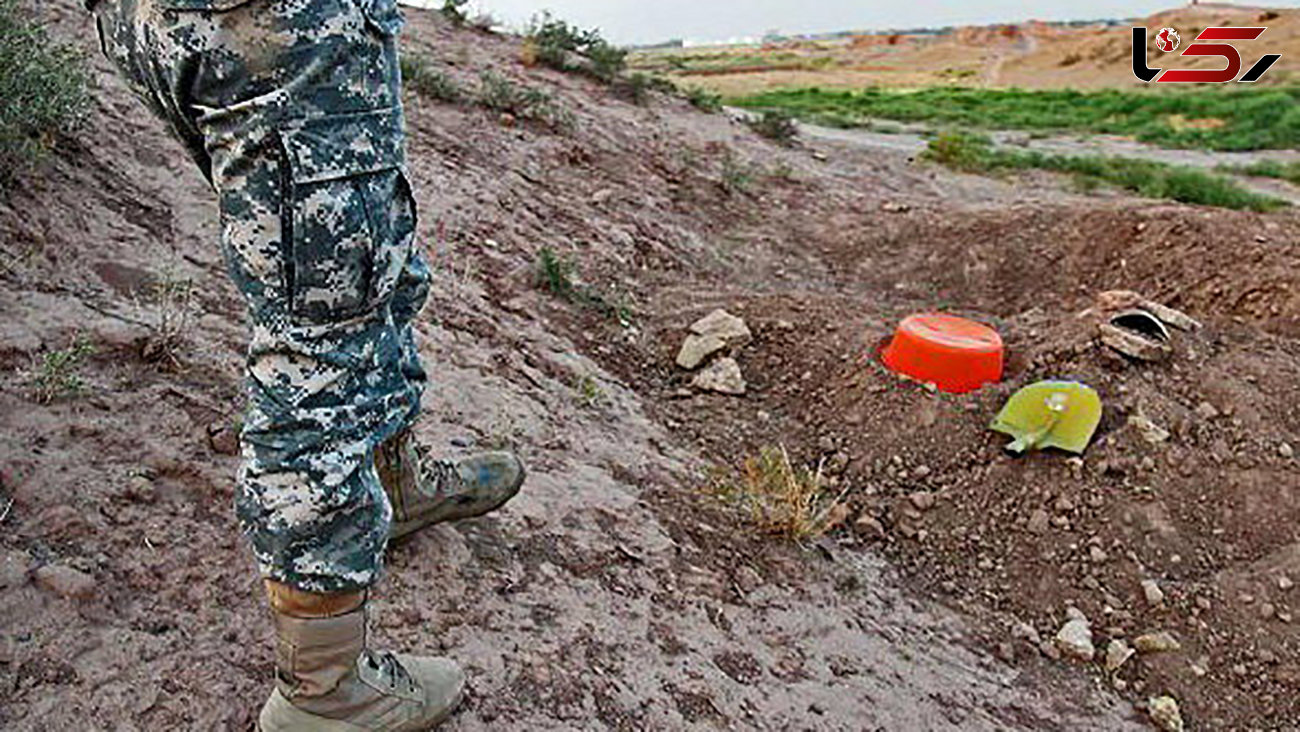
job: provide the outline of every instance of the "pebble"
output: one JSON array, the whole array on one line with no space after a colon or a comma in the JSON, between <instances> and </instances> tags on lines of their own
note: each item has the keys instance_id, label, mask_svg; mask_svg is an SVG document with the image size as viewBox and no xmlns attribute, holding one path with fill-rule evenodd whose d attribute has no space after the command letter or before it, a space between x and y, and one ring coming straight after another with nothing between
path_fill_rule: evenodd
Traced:
<instances>
[{"instance_id":1,"label":"pebble","mask_svg":"<svg viewBox=\"0 0 1300 732\"><path fill-rule=\"evenodd\" d=\"M1208 420L1213 419L1219 416L1220 412L1214 405L1207 401L1202 401L1197 407L1195 411L1198 416Z\"/></svg>"},{"instance_id":2,"label":"pebble","mask_svg":"<svg viewBox=\"0 0 1300 732\"><path fill-rule=\"evenodd\" d=\"M1259 615L1262 620L1271 620L1276 614L1276 607L1271 603L1265 602L1260 605L1259 610Z\"/></svg>"},{"instance_id":3,"label":"pebble","mask_svg":"<svg viewBox=\"0 0 1300 732\"><path fill-rule=\"evenodd\" d=\"M933 470L929 466L923 465L919 465L914 469L913 474L918 478L923 478L929 476Z\"/></svg>"},{"instance_id":4,"label":"pebble","mask_svg":"<svg viewBox=\"0 0 1300 732\"><path fill-rule=\"evenodd\" d=\"M1137 652L1128 646L1124 641L1116 639L1111 641L1108 645L1106 654L1105 665L1106 669L1111 672L1117 671Z\"/></svg>"},{"instance_id":5,"label":"pebble","mask_svg":"<svg viewBox=\"0 0 1300 732\"><path fill-rule=\"evenodd\" d=\"M1163 605L1166 596L1155 580L1143 580L1141 584L1144 595L1149 606L1156 607Z\"/></svg>"},{"instance_id":6,"label":"pebble","mask_svg":"<svg viewBox=\"0 0 1300 732\"><path fill-rule=\"evenodd\" d=\"M36 584L43 589L70 600L85 600L90 598L94 595L96 583L93 577L85 573L67 566L55 565L47 565L37 570L33 576Z\"/></svg>"},{"instance_id":7,"label":"pebble","mask_svg":"<svg viewBox=\"0 0 1300 732\"><path fill-rule=\"evenodd\" d=\"M1295 454L1294 448L1288 443L1284 442L1279 446L1278 451L1280 456L1286 459L1292 459Z\"/></svg>"},{"instance_id":8,"label":"pebble","mask_svg":"<svg viewBox=\"0 0 1300 732\"><path fill-rule=\"evenodd\" d=\"M933 493L923 492L917 492L912 494L908 497L911 503L917 510L923 511L927 511L933 508L936 502L936 499Z\"/></svg>"},{"instance_id":9,"label":"pebble","mask_svg":"<svg viewBox=\"0 0 1300 732\"><path fill-rule=\"evenodd\" d=\"M1012 636L1017 639L1030 643L1036 646L1042 643L1041 637L1037 630L1032 626L1026 623L1020 622L1015 625L1012 629Z\"/></svg>"},{"instance_id":10,"label":"pebble","mask_svg":"<svg viewBox=\"0 0 1300 732\"><path fill-rule=\"evenodd\" d=\"M1163 732L1183 732L1185 727L1177 701L1171 697L1166 697L1151 698L1148 702L1148 713L1154 725Z\"/></svg>"},{"instance_id":11,"label":"pebble","mask_svg":"<svg viewBox=\"0 0 1300 732\"><path fill-rule=\"evenodd\" d=\"M1282 575L1277 578L1277 584L1280 590L1284 592L1291 590L1294 586L1294 582L1286 575Z\"/></svg>"},{"instance_id":12,"label":"pebble","mask_svg":"<svg viewBox=\"0 0 1300 732\"><path fill-rule=\"evenodd\" d=\"M1094 563L1098 564L1105 563L1109 558L1106 552L1099 547L1093 546L1090 551L1090 560Z\"/></svg>"},{"instance_id":13,"label":"pebble","mask_svg":"<svg viewBox=\"0 0 1300 732\"><path fill-rule=\"evenodd\" d=\"M1046 532L1049 527L1050 521L1050 517L1046 511L1041 509L1036 509L1030 515L1027 526L1028 531L1033 534L1042 534Z\"/></svg>"},{"instance_id":14,"label":"pebble","mask_svg":"<svg viewBox=\"0 0 1300 732\"><path fill-rule=\"evenodd\" d=\"M717 392L723 394L739 396L744 395L748 389L738 362L730 357L717 360L710 366L698 374L692 382L692 386L700 390Z\"/></svg>"},{"instance_id":15,"label":"pebble","mask_svg":"<svg viewBox=\"0 0 1300 732\"><path fill-rule=\"evenodd\" d=\"M1143 654L1180 651L1182 646L1173 635L1166 631L1159 632L1143 635L1135 639L1134 644L1137 650Z\"/></svg>"},{"instance_id":16,"label":"pebble","mask_svg":"<svg viewBox=\"0 0 1300 732\"><path fill-rule=\"evenodd\" d=\"M886 532L883 524L873 516L868 513L864 513L853 523L858 532L872 538L883 538Z\"/></svg>"},{"instance_id":17,"label":"pebble","mask_svg":"<svg viewBox=\"0 0 1300 732\"><path fill-rule=\"evenodd\" d=\"M1094 659L1095 653L1090 625L1086 619L1075 618L1068 621L1061 629L1055 637L1055 644L1062 654L1074 659L1082 661L1090 661Z\"/></svg>"}]
</instances>

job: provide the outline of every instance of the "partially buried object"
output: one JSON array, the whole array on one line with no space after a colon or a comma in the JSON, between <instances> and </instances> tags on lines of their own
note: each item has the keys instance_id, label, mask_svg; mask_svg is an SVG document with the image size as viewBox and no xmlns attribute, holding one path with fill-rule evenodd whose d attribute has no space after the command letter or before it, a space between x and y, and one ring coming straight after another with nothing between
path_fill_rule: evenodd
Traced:
<instances>
[{"instance_id":1,"label":"partially buried object","mask_svg":"<svg viewBox=\"0 0 1300 732\"><path fill-rule=\"evenodd\" d=\"M1085 451L1096 431L1102 417L1102 403L1095 390L1079 382L1044 381L1021 389L1011 398L992 424L990 428L1015 438L1007 447L1010 452L1021 453L1033 449L1056 448L1078 454Z\"/></svg>"},{"instance_id":2,"label":"partially buried object","mask_svg":"<svg viewBox=\"0 0 1300 732\"><path fill-rule=\"evenodd\" d=\"M1003 370L1004 345L997 331L981 323L946 314L919 314L908 317L900 324L894 337L882 354L885 365L894 371L921 382L932 383L941 391L952 393L970 392L986 384L1000 381Z\"/></svg>"},{"instance_id":3,"label":"partially buried object","mask_svg":"<svg viewBox=\"0 0 1300 732\"><path fill-rule=\"evenodd\" d=\"M1147 361L1159 361L1168 357L1172 351L1170 333L1161 320L1146 310L1134 309L1117 313L1098 326L1102 342L1107 346L1131 358Z\"/></svg>"}]
</instances>

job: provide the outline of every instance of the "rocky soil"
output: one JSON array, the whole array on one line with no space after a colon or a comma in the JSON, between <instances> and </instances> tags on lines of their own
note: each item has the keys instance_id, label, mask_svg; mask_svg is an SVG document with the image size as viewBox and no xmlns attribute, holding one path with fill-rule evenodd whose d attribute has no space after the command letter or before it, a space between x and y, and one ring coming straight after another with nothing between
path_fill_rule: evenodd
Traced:
<instances>
[{"instance_id":1,"label":"rocky soil","mask_svg":"<svg viewBox=\"0 0 1300 732\"><path fill-rule=\"evenodd\" d=\"M394 549L375 604L376 639L393 647L454 655L470 668L472 695L449 729L1124 729L1181 718L1189 729L1297 729L1300 680L1300 541L1300 222L1294 213L1259 215L1067 193L1046 180L992 181L915 165L907 155L821 140L786 149L764 142L743 126L657 93L644 107L586 79L522 66L517 39L449 28L435 14L411 11L405 46L472 90L484 69L547 91L573 116L562 128L493 113L478 105L408 97L411 167L438 284L419 330L434 373L421 435L451 451L513 444L533 468L525 493L498 516L434 530ZM5 729L248 729L271 679L270 626L230 509L245 332L239 299L223 275L211 192L163 131L94 57L95 117L53 160L0 199L0 719ZM708 475L779 443L800 463L825 465L853 511L828 537L801 547L757 532L742 513L711 496ZM940 307L997 325L1011 353L1006 383L961 397L894 378L877 364L876 350L902 315ZM1014 388L1042 378L1082 379L1099 390L1108 409L1097 439L1082 460L1051 452L1012 459L986 425ZM1102 290L1133 289L1203 320L1163 364L1136 364L1101 349L1084 311ZM690 325L720 307L744 320L750 336L726 342L745 383L744 395L700 391L676 360ZM93 32L77 3L55 0L37 9L58 34L94 52ZM537 259L545 247L576 269L576 296L560 297L537 284ZM50 365L53 352L80 353L70 366Z\"/></svg>"}]
</instances>

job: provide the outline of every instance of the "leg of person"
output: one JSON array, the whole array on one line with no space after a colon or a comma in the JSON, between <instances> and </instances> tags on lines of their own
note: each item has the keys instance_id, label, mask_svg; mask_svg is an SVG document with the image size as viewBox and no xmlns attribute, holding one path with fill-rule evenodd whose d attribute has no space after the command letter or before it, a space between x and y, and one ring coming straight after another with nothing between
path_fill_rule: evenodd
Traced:
<instances>
[{"instance_id":1,"label":"leg of person","mask_svg":"<svg viewBox=\"0 0 1300 732\"><path fill-rule=\"evenodd\" d=\"M253 333L248 362L249 405L236 510L266 579L277 631L277 687L259 719L262 730L422 730L446 717L459 700L464 676L450 661L375 653L365 648L366 589L379 578L392 511L374 468L373 452L379 444L405 428L418 408L419 389L406 374L402 328L394 320L392 306L412 249L415 226L414 200L403 172L403 132L394 34L400 17L392 0L310 0L291 4L262 0L104 0L94 9L106 50L151 105L190 143L202 141L201 161L220 198L223 249L233 278L249 304Z\"/></svg>"}]
</instances>

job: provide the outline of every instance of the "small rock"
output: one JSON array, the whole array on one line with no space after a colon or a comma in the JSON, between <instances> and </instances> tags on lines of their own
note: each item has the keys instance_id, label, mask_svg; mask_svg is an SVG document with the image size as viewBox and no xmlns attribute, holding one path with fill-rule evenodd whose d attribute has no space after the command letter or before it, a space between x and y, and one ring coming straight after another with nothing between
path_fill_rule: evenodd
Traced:
<instances>
[{"instance_id":1,"label":"small rock","mask_svg":"<svg viewBox=\"0 0 1300 732\"><path fill-rule=\"evenodd\" d=\"M780 319L775 322L776 329L787 332L795 330L795 324L788 320Z\"/></svg>"},{"instance_id":2,"label":"small rock","mask_svg":"<svg viewBox=\"0 0 1300 732\"><path fill-rule=\"evenodd\" d=\"M1060 649L1052 642L1044 641L1039 645L1039 649L1042 654L1053 661L1059 660L1062 656Z\"/></svg>"},{"instance_id":3,"label":"small rock","mask_svg":"<svg viewBox=\"0 0 1300 732\"><path fill-rule=\"evenodd\" d=\"M709 335L701 336L690 333L683 343L676 359L677 365L683 369L694 370L714 354L725 349L727 345L726 341L716 335Z\"/></svg>"},{"instance_id":4,"label":"small rock","mask_svg":"<svg viewBox=\"0 0 1300 732\"><path fill-rule=\"evenodd\" d=\"M739 346L747 344L752 338L752 334L744 320L719 308L690 326L690 332L700 336L714 336L720 339L728 346Z\"/></svg>"},{"instance_id":5,"label":"small rock","mask_svg":"<svg viewBox=\"0 0 1300 732\"><path fill-rule=\"evenodd\" d=\"M1147 604L1153 607L1158 607L1163 605L1165 599L1165 595L1155 580L1148 579L1143 581L1141 585Z\"/></svg>"},{"instance_id":6,"label":"small rock","mask_svg":"<svg viewBox=\"0 0 1300 732\"><path fill-rule=\"evenodd\" d=\"M34 574L34 580L39 587L53 593L70 600L85 600L90 598L94 595L96 584L94 578L87 574L73 568L59 565L47 565L37 570Z\"/></svg>"},{"instance_id":7,"label":"small rock","mask_svg":"<svg viewBox=\"0 0 1300 732\"><path fill-rule=\"evenodd\" d=\"M1032 626L1026 623L1021 622L1012 627L1012 636L1017 639L1024 641L1036 646L1040 645L1042 641L1041 637L1037 630Z\"/></svg>"},{"instance_id":8,"label":"small rock","mask_svg":"<svg viewBox=\"0 0 1300 732\"><path fill-rule=\"evenodd\" d=\"M1207 420L1211 420L1219 416L1220 412L1214 405L1207 401L1203 401L1195 408L1195 413L1202 418Z\"/></svg>"},{"instance_id":9,"label":"small rock","mask_svg":"<svg viewBox=\"0 0 1300 732\"><path fill-rule=\"evenodd\" d=\"M210 448L218 454L234 456L240 454L240 441L238 431L227 420L210 423L207 429Z\"/></svg>"},{"instance_id":10,"label":"small rock","mask_svg":"<svg viewBox=\"0 0 1300 732\"><path fill-rule=\"evenodd\" d=\"M157 490L153 481L146 477L137 475L130 478L122 496L131 501L143 504L153 504L157 499Z\"/></svg>"},{"instance_id":11,"label":"small rock","mask_svg":"<svg viewBox=\"0 0 1300 732\"><path fill-rule=\"evenodd\" d=\"M1294 586L1294 582L1286 575L1282 575L1277 578L1277 584L1280 590L1284 592L1291 590Z\"/></svg>"},{"instance_id":12,"label":"small rock","mask_svg":"<svg viewBox=\"0 0 1300 732\"><path fill-rule=\"evenodd\" d=\"M1046 532L1049 526L1050 518L1049 514L1043 509L1036 509L1030 515L1027 526L1028 531L1033 534L1042 534Z\"/></svg>"},{"instance_id":13,"label":"small rock","mask_svg":"<svg viewBox=\"0 0 1300 732\"><path fill-rule=\"evenodd\" d=\"M1120 668L1137 652L1128 646L1124 641L1116 639L1111 641L1108 645L1106 654L1105 665L1106 669L1111 672L1117 671Z\"/></svg>"},{"instance_id":14,"label":"small rock","mask_svg":"<svg viewBox=\"0 0 1300 732\"><path fill-rule=\"evenodd\" d=\"M1090 559L1093 563L1098 564L1105 563L1109 558L1106 552L1099 547L1093 546L1090 550Z\"/></svg>"},{"instance_id":15,"label":"small rock","mask_svg":"<svg viewBox=\"0 0 1300 732\"><path fill-rule=\"evenodd\" d=\"M1137 431L1142 438L1149 443L1154 444L1159 444L1168 441L1171 436L1169 432L1149 419L1140 415L1136 415L1129 418L1128 425Z\"/></svg>"},{"instance_id":16,"label":"small rock","mask_svg":"<svg viewBox=\"0 0 1300 732\"><path fill-rule=\"evenodd\" d=\"M1278 451L1279 455L1285 459L1292 459L1295 454L1294 448L1288 443L1284 442L1279 446Z\"/></svg>"},{"instance_id":17,"label":"small rock","mask_svg":"<svg viewBox=\"0 0 1300 732\"><path fill-rule=\"evenodd\" d=\"M1160 632L1142 635L1135 639L1134 644L1137 650L1143 654L1167 652L1173 652L1181 650L1181 645L1174 636L1165 630Z\"/></svg>"},{"instance_id":18,"label":"small rock","mask_svg":"<svg viewBox=\"0 0 1300 732\"><path fill-rule=\"evenodd\" d=\"M996 652L996 656L1001 660L1008 663L1014 662L1016 654L1014 645L1008 642L1002 642L997 645Z\"/></svg>"},{"instance_id":19,"label":"small rock","mask_svg":"<svg viewBox=\"0 0 1300 732\"><path fill-rule=\"evenodd\" d=\"M717 392L723 394L740 396L746 394L747 386L738 363L735 359L729 357L720 359L698 374L692 382L692 386L700 390Z\"/></svg>"},{"instance_id":20,"label":"small rock","mask_svg":"<svg viewBox=\"0 0 1300 732\"><path fill-rule=\"evenodd\" d=\"M1066 607L1066 616L1067 620L1079 620L1084 622L1088 622L1086 615L1076 607L1072 606Z\"/></svg>"},{"instance_id":21,"label":"small rock","mask_svg":"<svg viewBox=\"0 0 1300 732\"><path fill-rule=\"evenodd\" d=\"M1276 607L1271 603L1265 602L1260 605L1259 610L1259 617L1264 620L1272 620L1276 614Z\"/></svg>"},{"instance_id":22,"label":"small rock","mask_svg":"<svg viewBox=\"0 0 1300 732\"><path fill-rule=\"evenodd\" d=\"M905 213L911 210L911 206L905 203L889 201L882 204L882 210L889 213Z\"/></svg>"},{"instance_id":23,"label":"small rock","mask_svg":"<svg viewBox=\"0 0 1300 732\"><path fill-rule=\"evenodd\" d=\"M1060 514L1064 514L1072 512L1075 508L1074 502L1067 496L1061 495L1054 504L1055 511Z\"/></svg>"},{"instance_id":24,"label":"small rock","mask_svg":"<svg viewBox=\"0 0 1300 732\"><path fill-rule=\"evenodd\" d=\"M1153 698L1148 701L1148 713L1156 727L1164 732L1184 732L1185 727L1177 702L1171 697L1163 697Z\"/></svg>"},{"instance_id":25,"label":"small rock","mask_svg":"<svg viewBox=\"0 0 1300 732\"><path fill-rule=\"evenodd\" d=\"M1055 637L1055 645L1062 653L1071 658L1082 661L1091 661L1095 655L1095 649L1092 639L1092 634L1089 623L1085 620L1073 619L1066 623Z\"/></svg>"},{"instance_id":26,"label":"small rock","mask_svg":"<svg viewBox=\"0 0 1300 732\"><path fill-rule=\"evenodd\" d=\"M911 503L917 510L923 511L927 511L933 508L936 502L936 499L933 493L925 492L917 492L912 494L908 497Z\"/></svg>"},{"instance_id":27,"label":"small rock","mask_svg":"<svg viewBox=\"0 0 1300 732\"><path fill-rule=\"evenodd\" d=\"M864 513L854 522L854 526L858 532L863 534L871 538L883 538L886 532L882 523L869 513Z\"/></svg>"},{"instance_id":28,"label":"small rock","mask_svg":"<svg viewBox=\"0 0 1300 732\"><path fill-rule=\"evenodd\" d=\"M914 476L918 478L925 478L931 474L932 470L929 466L923 465L918 465L913 471Z\"/></svg>"}]
</instances>

